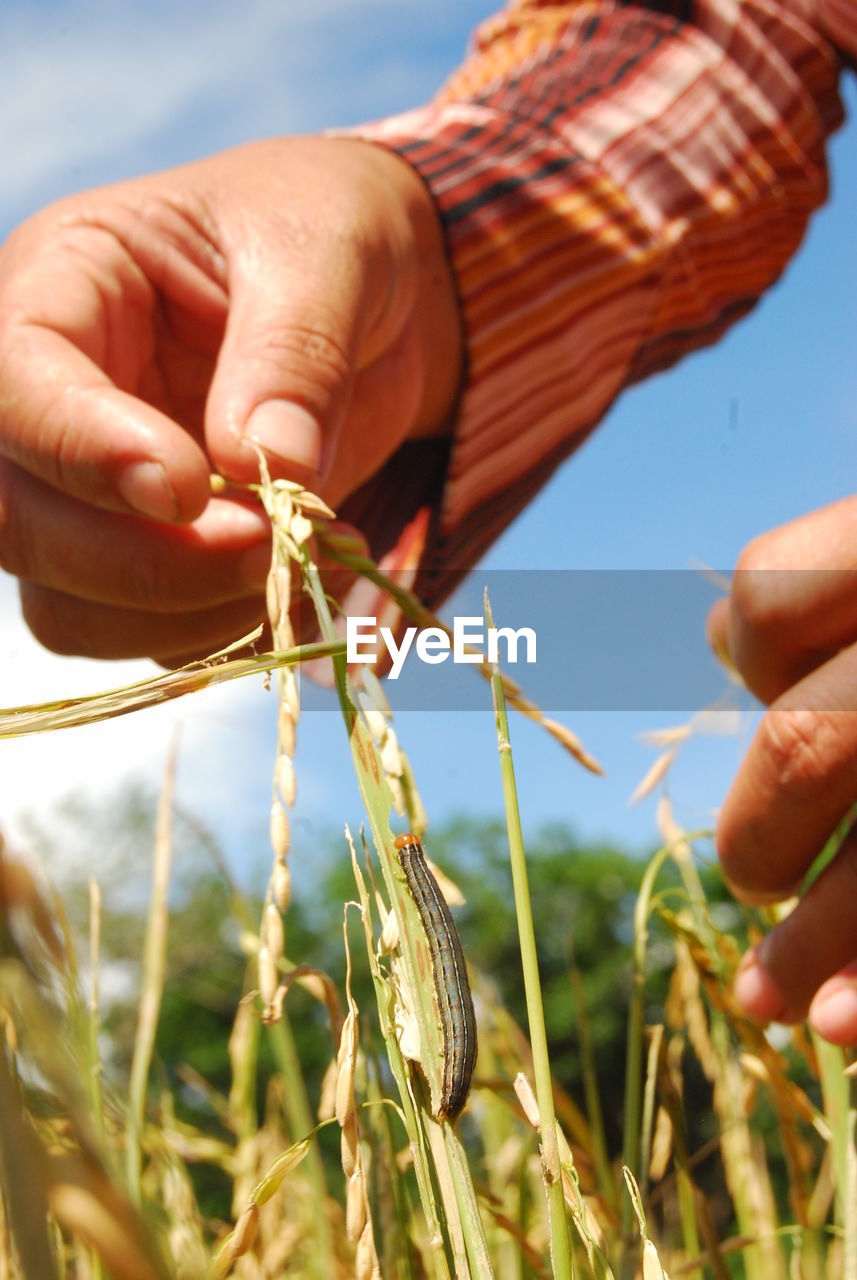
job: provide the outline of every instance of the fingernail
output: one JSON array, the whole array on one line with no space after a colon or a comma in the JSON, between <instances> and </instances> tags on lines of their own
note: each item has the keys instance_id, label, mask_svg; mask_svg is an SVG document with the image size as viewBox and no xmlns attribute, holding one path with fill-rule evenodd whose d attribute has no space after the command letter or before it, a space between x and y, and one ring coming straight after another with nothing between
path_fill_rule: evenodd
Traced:
<instances>
[{"instance_id":1,"label":"fingernail","mask_svg":"<svg viewBox=\"0 0 857 1280\"><path fill-rule=\"evenodd\" d=\"M844 1031L849 1038L854 1034L853 1029L857 1024L857 990L853 983L844 978L833 980L820 989L811 1005L809 1016L810 1023L821 1036L839 1041Z\"/></svg>"},{"instance_id":2,"label":"fingernail","mask_svg":"<svg viewBox=\"0 0 857 1280\"><path fill-rule=\"evenodd\" d=\"M296 465L314 472L319 470L322 452L322 435L320 427L314 417L300 406L284 400L269 400L258 405L251 414L247 422L244 433L245 438L258 446L266 454L286 464Z\"/></svg>"},{"instance_id":3,"label":"fingernail","mask_svg":"<svg viewBox=\"0 0 857 1280\"><path fill-rule=\"evenodd\" d=\"M734 984L734 993L738 1001L751 1017L764 1022L777 1021L785 1015L786 1003L774 980L761 963L757 950L752 950L746 954L739 965Z\"/></svg>"},{"instance_id":4,"label":"fingernail","mask_svg":"<svg viewBox=\"0 0 857 1280\"><path fill-rule=\"evenodd\" d=\"M119 475L117 485L120 494L132 509L141 515L163 521L175 522L178 514L178 507L175 496L162 463L152 461L140 461L127 466Z\"/></svg>"}]
</instances>

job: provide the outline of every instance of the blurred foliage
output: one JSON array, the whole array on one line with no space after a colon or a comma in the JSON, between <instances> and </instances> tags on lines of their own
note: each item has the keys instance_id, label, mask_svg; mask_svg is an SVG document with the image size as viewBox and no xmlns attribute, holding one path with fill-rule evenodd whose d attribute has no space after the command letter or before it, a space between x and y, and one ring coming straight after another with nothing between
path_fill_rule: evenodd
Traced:
<instances>
[{"instance_id":1,"label":"blurred foliage","mask_svg":"<svg viewBox=\"0 0 857 1280\"><path fill-rule=\"evenodd\" d=\"M554 825L536 832L528 842L528 864L551 1060L556 1081L583 1106L577 1008L569 972L574 964L580 972L611 1156L620 1151L633 909L646 860L606 844L582 846L568 828ZM178 1115L219 1133L218 1121L201 1086L202 1079L222 1096L229 1088L228 1038L247 975L247 961L240 948L240 913L251 931L258 925L261 900L240 899L215 839L196 818L179 814L175 826L175 881L171 911L167 975L156 1043L158 1067L175 1094ZM133 792L120 797L110 811L91 812L79 804L65 811L62 818L64 847L110 849L113 855L95 867L106 898L101 942L104 993L119 985L117 996L102 1010L107 1068L123 1077L130 1061L136 1025L135 986L131 976L141 953L151 841L152 800ZM470 965L497 984L499 999L520 1026L527 1026L504 824L459 820L428 834L426 851L459 885L467 901L456 913ZM345 964L341 927L343 903L354 898L354 882L342 839L331 836L314 885L298 885L287 918L286 954L292 963L308 963L329 973L341 991ZM325 1011L300 988L291 990L287 1003L311 1104L316 1104L333 1047ZM653 922L646 1022L662 1022L673 952L664 928ZM89 892L80 877L64 885L65 909L78 932L86 931ZM704 1117L710 1107L710 1090L691 1060L687 1080L689 1114ZM702 871L708 900L741 919L714 865ZM352 983L359 1007L369 1009L374 1000L366 964L358 964ZM216 1203L218 1176L207 1169L208 1186L197 1187L204 1212L225 1214L226 1205ZM263 1036L258 1081L259 1114L274 1065ZM127 974L125 984L113 984L110 972ZM671 882L679 895L677 872ZM37 843L51 843L44 832Z\"/></svg>"},{"instance_id":2,"label":"blurred foliage","mask_svg":"<svg viewBox=\"0 0 857 1280\"><path fill-rule=\"evenodd\" d=\"M731 970L754 916L729 898L716 865L698 840L692 877L677 859L660 857L645 947L640 1077L656 1081L648 1124L666 1153L644 1192L650 1221L681 1265L702 1252L695 1216L711 1241L733 1241L715 1275L785 1280L787 1258L803 1250L806 1277L836 1277L841 1252L824 1268L833 1183L825 1159L825 1130L849 1157L830 1117L848 1105L842 1054L825 1065L802 1030L768 1041L730 1002ZM148 1209L153 1223L171 1222L171 1256L197 1258L240 1212L257 1177L312 1128L336 1046L328 1008L295 982L284 1000L287 1023L264 1027L254 990L261 897L236 883L214 836L197 817L178 811L173 818L174 853L166 968L147 1103ZM31 840L62 891L44 912L24 876L8 905L25 905L53 954L51 908L75 940L64 964L29 959L26 930L5 936L3 953L23 961L50 1010L29 1047L37 1069L24 1070L22 1099L31 1124L51 1150L72 1124L84 1151L88 1141L75 1096L95 1056L76 974L89 990L90 875L96 875L103 895L99 954L100 1020L98 1076L109 1152L121 1147L128 1075L138 1030L140 966L151 877L153 799L131 791L97 812L77 802L31 829ZM622 1245L612 1180L621 1183L625 1094L626 1052L633 984L634 913L648 861L608 845L581 845L569 829L552 825L528 840L528 869L552 1070L556 1085L591 1122L575 1128L575 1160L610 1241ZM463 1118L462 1135L495 1200L521 1213L529 1249L540 1250L538 1162L528 1163L534 1144L512 1099L511 1080L527 1063L526 1018L505 826L461 820L427 834L426 851L466 896L455 913L486 1016L481 1033L491 1087L477 1075L474 1105ZM306 964L329 975L342 1001L345 984L344 911L354 964L351 987L360 1010L360 1097L371 1100L395 1093L380 1039L351 867L343 837L330 835L295 890L285 921L284 971ZM342 1262L344 1185L338 1125L322 1127L298 1178L266 1208L258 1248L270 1275L278 1275L283 1249L314 1256L309 1206L321 1204ZM380 1186L399 1160L400 1124L392 1109L369 1107L364 1118L373 1146L373 1200L384 1243L411 1238L408 1184ZM593 1146L593 1081L603 1114L608 1171ZM43 1018L33 994L17 1015L16 1035ZM514 1149L519 1161L507 1184L499 1177L498 1153ZM86 1160L68 1174L76 1188L92 1174ZM250 1255L239 1260L236 1276L255 1275ZM69 1041L60 1053L53 1024L65 1025ZM299 1114L288 1101L305 1090L309 1105ZM125 1240L140 1226L126 1205ZM115 1193L101 1174L95 1198ZM821 1097L824 1076L842 1096ZM660 1054L646 1062L653 1027ZM16 1009L14 972L6 997ZM57 1085L41 1086L56 1065ZM780 1231L795 1242L781 1251ZM590 1061L581 1034L586 1018Z\"/></svg>"}]
</instances>

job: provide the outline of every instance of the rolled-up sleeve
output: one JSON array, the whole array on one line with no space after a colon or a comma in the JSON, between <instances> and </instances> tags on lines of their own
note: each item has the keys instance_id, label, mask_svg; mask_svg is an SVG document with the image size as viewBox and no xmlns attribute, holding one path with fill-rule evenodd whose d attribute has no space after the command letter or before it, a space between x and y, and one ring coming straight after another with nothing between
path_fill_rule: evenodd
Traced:
<instances>
[{"instance_id":1,"label":"rolled-up sleeve","mask_svg":"<svg viewBox=\"0 0 857 1280\"><path fill-rule=\"evenodd\" d=\"M354 511L369 527L389 568L405 566L430 604L440 600L594 427L623 388L716 339L779 277L827 192L825 141L844 118L837 83L857 40L856 8L851 1L706 0L702 3L547 3L519 0L479 27L467 59L430 105L360 129L362 135L397 151L419 172L434 198L443 226L461 307L466 347L466 373L449 442L421 442L392 461L390 473L357 498Z\"/></svg>"}]
</instances>

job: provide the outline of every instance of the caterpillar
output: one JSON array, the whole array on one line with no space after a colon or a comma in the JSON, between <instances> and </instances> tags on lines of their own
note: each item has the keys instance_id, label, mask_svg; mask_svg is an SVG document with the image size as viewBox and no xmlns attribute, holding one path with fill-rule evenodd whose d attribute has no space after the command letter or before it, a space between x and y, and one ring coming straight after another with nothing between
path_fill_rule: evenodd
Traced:
<instances>
[{"instance_id":1,"label":"caterpillar","mask_svg":"<svg viewBox=\"0 0 857 1280\"><path fill-rule=\"evenodd\" d=\"M467 976L462 944L448 905L426 861L419 838L410 832L395 839L395 848L408 890L416 906L429 946L433 979L443 1040L443 1066L438 1117L454 1121L463 1109L470 1090L477 1050L477 1031L472 995Z\"/></svg>"}]
</instances>

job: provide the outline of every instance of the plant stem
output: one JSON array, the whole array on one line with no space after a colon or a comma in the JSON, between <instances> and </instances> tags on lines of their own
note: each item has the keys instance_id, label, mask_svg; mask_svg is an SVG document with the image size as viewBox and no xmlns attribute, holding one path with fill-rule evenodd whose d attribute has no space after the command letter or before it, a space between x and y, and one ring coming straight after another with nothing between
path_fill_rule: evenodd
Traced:
<instances>
[{"instance_id":1,"label":"plant stem","mask_svg":"<svg viewBox=\"0 0 857 1280\"><path fill-rule=\"evenodd\" d=\"M648 938L648 921L652 891L656 877L670 852L668 848L662 848L646 868L634 912L633 985L628 1017L623 1128L624 1132L623 1164L636 1178L639 1174L641 1125L642 1053L646 945ZM629 1250L629 1244L633 1237L634 1218L632 1202L625 1196L622 1202L622 1277L628 1277L634 1273L636 1263Z\"/></svg>"},{"instance_id":2,"label":"plant stem","mask_svg":"<svg viewBox=\"0 0 857 1280\"><path fill-rule=\"evenodd\" d=\"M449 1244L455 1258L456 1275L471 1275L476 1280L490 1280L493 1274L475 1190L458 1133L450 1123L423 1118L444 1210ZM391 796L375 744L363 724L349 683L345 655L340 653L333 656L335 684L350 743L358 783L380 858L382 870L397 917L407 909L401 899L407 899L414 911L412 900L392 872L393 855L389 821ZM419 982L413 936L404 930L403 915L400 919L400 952L418 1010L422 999L423 1016L420 1025L421 1042L429 1046L439 1033L430 988ZM301 566L304 584L313 602L322 636L332 641L336 634L329 607L317 568L302 546ZM426 1076L438 1054L423 1059ZM429 1221L434 1206L423 1204ZM410 1135L412 1142L418 1137L415 1129Z\"/></svg>"},{"instance_id":3,"label":"plant stem","mask_svg":"<svg viewBox=\"0 0 857 1280\"><path fill-rule=\"evenodd\" d=\"M503 685L499 670L495 663L491 678L509 842L511 867L533 1062L535 1088L541 1122L542 1160L547 1190L553 1274L557 1277L571 1277L571 1255L558 1146L550 1069L532 912ZM486 590L485 599L485 618L487 627L495 626Z\"/></svg>"},{"instance_id":4,"label":"plant stem","mask_svg":"<svg viewBox=\"0 0 857 1280\"><path fill-rule=\"evenodd\" d=\"M312 1132L315 1122L310 1107L301 1066L290 1023L284 1013L283 1017L267 1029L269 1042L279 1073L288 1086L284 1091L283 1106L293 1134L303 1135ZM307 1151L305 1161L308 1177L313 1189L313 1204L311 1213L315 1244L312 1275L321 1277L334 1274L336 1261L332 1227L326 1209L328 1192L323 1160L317 1145L313 1142Z\"/></svg>"},{"instance_id":5,"label":"plant stem","mask_svg":"<svg viewBox=\"0 0 857 1280\"><path fill-rule=\"evenodd\" d=\"M169 754L157 813L152 880L152 894L145 936L139 1012L130 1077L126 1142L126 1168L129 1194L134 1205L139 1207L141 1202L142 1139L148 1077L154 1045L164 983L168 921L167 899L172 855L171 834L172 797L177 745L174 739Z\"/></svg>"}]
</instances>

